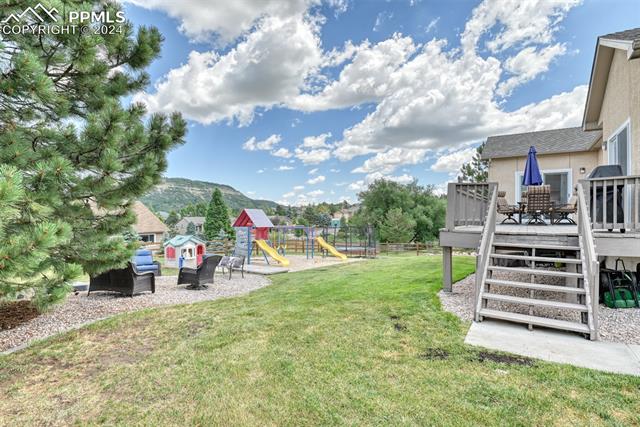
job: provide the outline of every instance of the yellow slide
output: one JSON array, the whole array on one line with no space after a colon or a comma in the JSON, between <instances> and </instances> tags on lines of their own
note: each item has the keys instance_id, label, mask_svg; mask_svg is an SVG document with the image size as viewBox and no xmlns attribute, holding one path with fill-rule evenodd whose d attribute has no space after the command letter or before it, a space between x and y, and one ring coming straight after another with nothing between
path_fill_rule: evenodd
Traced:
<instances>
[{"instance_id":1,"label":"yellow slide","mask_svg":"<svg viewBox=\"0 0 640 427\"><path fill-rule=\"evenodd\" d=\"M272 247L264 240L259 239L255 241L259 248L261 249L271 257L283 266L289 266L289 260L281 255Z\"/></svg>"},{"instance_id":2,"label":"yellow slide","mask_svg":"<svg viewBox=\"0 0 640 427\"><path fill-rule=\"evenodd\" d=\"M320 246L325 249L334 256L339 258L343 260L344 260L348 259L346 255L336 250L336 248L325 241L322 237L318 236L316 239Z\"/></svg>"}]
</instances>

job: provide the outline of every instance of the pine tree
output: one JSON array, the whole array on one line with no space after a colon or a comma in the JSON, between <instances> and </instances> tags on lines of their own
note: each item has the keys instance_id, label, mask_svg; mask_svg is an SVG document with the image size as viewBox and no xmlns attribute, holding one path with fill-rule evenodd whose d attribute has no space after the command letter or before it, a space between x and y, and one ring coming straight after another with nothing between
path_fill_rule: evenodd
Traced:
<instances>
[{"instance_id":1,"label":"pine tree","mask_svg":"<svg viewBox=\"0 0 640 427\"><path fill-rule=\"evenodd\" d=\"M209 240L213 240L223 235L229 237L233 236L234 232L229 219L229 212L222 195L221 191L217 188L215 188L206 212L205 220L203 229L205 237Z\"/></svg>"},{"instance_id":2,"label":"pine tree","mask_svg":"<svg viewBox=\"0 0 640 427\"><path fill-rule=\"evenodd\" d=\"M165 224L170 227L171 227L175 226L180 219L179 215L173 210L171 210L171 211L165 220Z\"/></svg>"},{"instance_id":3,"label":"pine tree","mask_svg":"<svg viewBox=\"0 0 640 427\"><path fill-rule=\"evenodd\" d=\"M186 234L189 235L195 235L196 233L196 227L194 223L193 222L189 222L187 225L186 230Z\"/></svg>"},{"instance_id":4,"label":"pine tree","mask_svg":"<svg viewBox=\"0 0 640 427\"><path fill-rule=\"evenodd\" d=\"M482 154L485 144L483 143L479 146L478 146L471 161L462 165L458 179L463 182L473 182L482 183L487 181L488 177L489 160L482 160Z\"/></svg>"},{"instance_id":5,"label":"pine tree","mask_svg":"<svg viewBox=\"0 0 640 427\"><path fill-rule=\"evenodd\" d=\"M0 226L0 298L10 299L21 293L31 296L40 309L64 297L70 280L83 271L91 275L125 265L137 244L122 237L136 220L131 208L133 202L158 183L167 165L166 152L183 141L187 125L178 113L169 117L159 114L152 115L145 124L145 109L141 104L122 105L119 100L145 88L150 80L144 70L160 53L162 37L156 28L140 27L136 32L130 22L120 24L122 32L113 34L6 34L0 42ZM121 7L117 2L49 0L45 6L55 6L57 10L108 11L112 17ZM36 1L23 1L4 6L2 14L19 13L27 6L35 6ZM34 17L26 14L21 24L39 24Z\"/></svg>"}]
</instances>

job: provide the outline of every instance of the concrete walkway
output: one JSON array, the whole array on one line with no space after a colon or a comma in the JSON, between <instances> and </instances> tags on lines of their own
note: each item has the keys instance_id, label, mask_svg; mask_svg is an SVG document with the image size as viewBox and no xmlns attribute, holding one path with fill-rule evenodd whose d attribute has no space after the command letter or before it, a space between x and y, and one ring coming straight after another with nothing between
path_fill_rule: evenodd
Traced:
<instances>
[{"instance_id":1,"label":"concrete walkway","mask_svg":"<svg viewBox=\"0 0 640 427\"><path fill-rule=\"evenodd\" d=\"M536 328L530 332L525 325L521 325L491 320L485 320L479 323L473 322L465 339L465 343L472 345L558 363L563 363L608 372L640 376L640 345L636 345L598 341L590 341L578 335L553 330Z\"/></svg>"}]
</instances>

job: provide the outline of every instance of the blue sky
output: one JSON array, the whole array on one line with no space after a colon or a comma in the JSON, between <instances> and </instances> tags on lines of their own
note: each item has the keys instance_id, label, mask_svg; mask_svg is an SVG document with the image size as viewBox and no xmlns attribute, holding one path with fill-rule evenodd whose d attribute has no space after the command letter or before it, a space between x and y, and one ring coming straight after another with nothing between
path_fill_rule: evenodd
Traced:
<instances>
[{"instance_id":1,"label":"blue sky","mask_svg":"<svg viewBox=\"0 0 640 427\"><path fill-rule=\"evenodd\" d=\"M156 25L166 37L161 58L149 68L153 85L134 99L148 104L150 111L181 111L190 122L186 144L170 153L168 175L228 184L251 196L295 204L356 199L357 192L379 176L403 182L413 179L442 188L478 143L491 134L538 130L579 125L597 36L640 26L637 1L532 0L525 3L500 0L472 1L244 0L244 10L233 7L228 1L196 0L126 0L126 16L137 25Z\"/></svg>"}]
</instances>

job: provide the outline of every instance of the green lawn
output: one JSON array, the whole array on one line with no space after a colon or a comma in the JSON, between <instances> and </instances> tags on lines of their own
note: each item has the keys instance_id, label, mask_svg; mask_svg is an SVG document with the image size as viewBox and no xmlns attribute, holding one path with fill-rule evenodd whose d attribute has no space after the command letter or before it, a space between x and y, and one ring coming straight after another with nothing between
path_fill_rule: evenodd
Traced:
<instances>
[{"instance_id":1,"label":"green lawn","mask_svg":"<svg viewBox=\"0 0 640 427\"><path fill-rule=\"evenodd\" d=\"M239 298L127 314L40 343L26 350L0 359L0 424L31 425L71 424L168 425L365 425L585 425L589 424L628 425L640 423L640 379L512 357L498 363L499 355L462 344L468 325L441 310L436 294L441 285L440 257L389 258L273 277L274 285ZM457 280L472 272L475 259L459 256L455 261Z\"/></svg>"}]
</instances>

